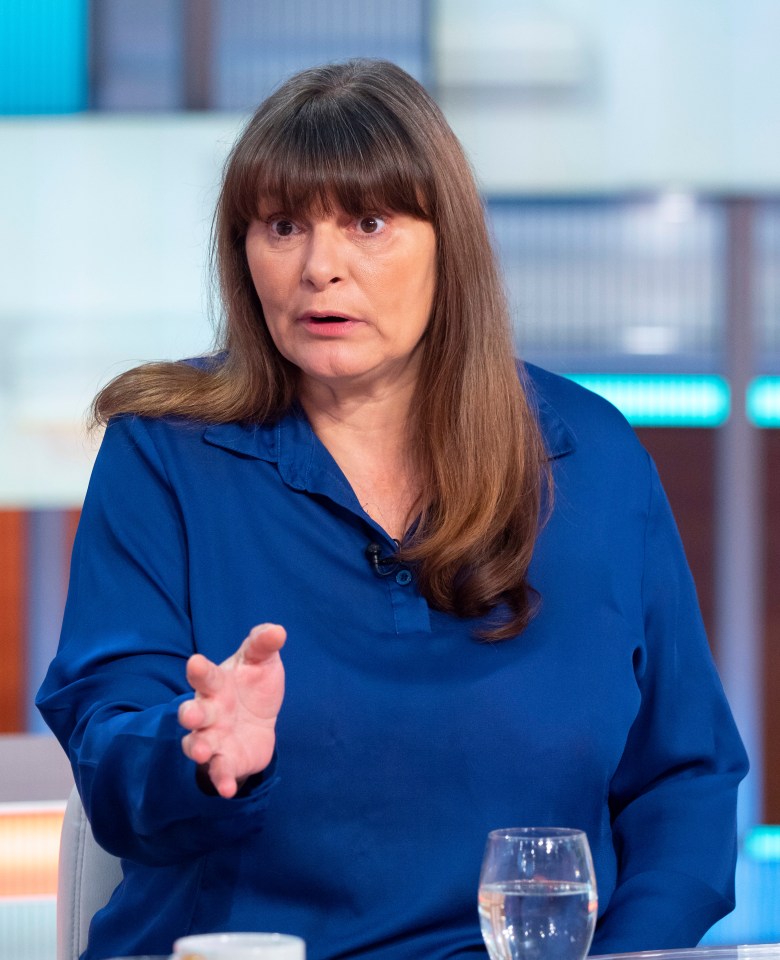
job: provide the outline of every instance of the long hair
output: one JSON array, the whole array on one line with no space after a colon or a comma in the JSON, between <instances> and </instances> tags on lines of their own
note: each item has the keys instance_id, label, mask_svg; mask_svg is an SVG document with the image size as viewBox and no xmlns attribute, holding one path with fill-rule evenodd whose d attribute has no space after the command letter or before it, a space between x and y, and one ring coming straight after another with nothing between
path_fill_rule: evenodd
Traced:
<instances>
[{"instance_id":1,"label":"long hair","mask_svg":"<svg viewBox=\"0 0 780 960\"><path fill-rule=\"evenodd\" d=\"M92 415L99 423L118 413L185 416L211 422L270 422L282 416L295 402L298 370L275 349L250 275L244 246L248 227L258 215L259 198L270 199L290 217L336 205L354 217L376 209L408 214L431 222L437 238L437 281L431 316L421 344L420 372L410 416L409 437L421 486L420 519L399 555L416 566L420 590L433 607L463 617L490 617L480 636L501 640L522 631L534 612L534 593L526 580L549 478L543 442L515 366L508 312L472 171L459 143L436 104L420 84L392 62L355 60L306 70L287 81L261 105L246 126L228 157L214 223L213 254L224 314L214 356L207 364L155 363L129 370L108 384L95 399Z\"/></svg>"}]
</instances>

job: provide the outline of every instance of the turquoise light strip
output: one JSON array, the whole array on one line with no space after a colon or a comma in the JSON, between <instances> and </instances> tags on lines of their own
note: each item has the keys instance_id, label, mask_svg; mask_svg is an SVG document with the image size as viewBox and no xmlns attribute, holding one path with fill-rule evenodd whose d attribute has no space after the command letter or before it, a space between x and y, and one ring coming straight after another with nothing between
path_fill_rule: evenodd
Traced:
<instances>
[{"instance_id":1,"label":"turquoise light strip","mask_svg":"<svg viewBox=\"0 0 780 960\"><path fill-rule=\"evenodd\" d=\"M0 114L10 115L71 113L86 110L88 62L87 55L88 7L87 0L0 0Z\"/></svg>"},{"instance_id":2,"label":"turquoise light strip","mask_svg":"<svg viewBox=\"0 0 780 960\"><path fill-rule=\"evenodd\" d=\"M727 420L730 410L730 391L727 382L722 377L698 375L679 376L665 375L644 375L572 374L569 378L605 398L615 405L634 426L718 427Z\"/></svg>"},{"instance_id":3,"label":"turquoise light strip","mask_svg":"<svg viewBox=\"0 0 780 960\"><path fill-rule=\"evenodd\" d=\"M780 862L780 826L770 825L761 825L750 830L745 837L743 846L746 854L753 860L765 862Z\"/></svg>"},{"instance_id":4,"label":"turquoise light strip","mask_svg":"<svg viewBox=\"0 0 780 960\"><path fill-rule=\"evenodd\" d=\"M780 427L780 376L756 378L750 385L747 392L747 410L748 416L758 427Z\"/></svg>"}]
</instances>

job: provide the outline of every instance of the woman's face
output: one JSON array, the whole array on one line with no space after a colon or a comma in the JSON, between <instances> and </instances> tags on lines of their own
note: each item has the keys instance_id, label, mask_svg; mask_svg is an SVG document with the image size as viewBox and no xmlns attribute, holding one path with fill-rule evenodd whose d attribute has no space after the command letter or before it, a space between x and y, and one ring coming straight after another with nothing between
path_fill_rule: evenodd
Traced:
<instances>
[{"instance_id":1,"label":"woman's face","mask_svg":"<svg viewBox=\"0 0 780 960\"><path fill-rule=\"evenodd\" d=\"M417 370L417 348L430 318L436 282L436 237L431 224L402 213L369 214L354 219L335 206L333 211L294 219L267 204L260 207L259 218L250 224L246 239L246 251L251 274L272 337L280 353L299 368L304 376L303 390L308 379L339 388L373 389L415 381Z\"/></svg>"}]
</instances>

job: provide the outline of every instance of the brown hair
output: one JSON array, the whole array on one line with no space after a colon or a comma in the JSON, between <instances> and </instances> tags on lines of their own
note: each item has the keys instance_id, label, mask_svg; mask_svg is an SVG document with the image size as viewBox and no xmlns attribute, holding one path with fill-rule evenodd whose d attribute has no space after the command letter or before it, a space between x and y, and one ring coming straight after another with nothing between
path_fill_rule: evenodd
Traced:
<instances>
[{"instance_id":1,"label":"brown hair","mask_svg":"<svg viewBox=\"0 0 780 960\"><path fill-rule=\"evenodd\" d=\"M245 238L261 197L272 199L290 216L335 203L354 216L378 209L404 213L432 222L437 238L437 285L429 324L422 342L421 370L411 414L410 435L422 490L420 521L412 538L401 546L401 557L416 564L420 590L433 607L464 617L493 615L480 636L501 640L524 629L533 614L533 592L525 579L541 519L541 505L549 476L543 441L516 371L508 313L473 175L458 141L426 90L400 68L386 61L357 60L303 71L286 82L260 106L240 136L227 161L214 224L213 249L224 312L215 355L207 364L150 363L120 375L99 393L92 408L95 420L102 423L114 414L179 415L211 422L271 421L283 415L295 400L297 369L280 355L271 339L247 266Z\"/></svg>"}]
</instances>

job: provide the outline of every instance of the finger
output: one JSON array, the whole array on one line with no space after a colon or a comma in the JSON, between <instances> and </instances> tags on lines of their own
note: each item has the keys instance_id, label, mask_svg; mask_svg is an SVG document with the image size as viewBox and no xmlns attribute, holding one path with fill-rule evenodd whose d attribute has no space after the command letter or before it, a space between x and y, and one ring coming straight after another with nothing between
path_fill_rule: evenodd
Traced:
<instances>
[{"instance_id":1,"label":"finger","mask_svg":"<svg viewBox=\"0 0 780 960\"><path fill-rule=\"evenodd\" d=\"M257 664L269 659L279 651L286 641L286 632L283 627L277 624L262 624L253 627L249 634L242 644L238 652L241 659L246 663Z\"/></svg>"},{"instance_id":2,"label":"finger","mask_svg":"<svg viewBox=\"0 0 780 960\"><path fill-rule=\"evenodd\" d=\"M202 713L196 700L189 700L180 704L177 713L177 717L179 724L188 730L193 731L201 725Z\"/></svg>"},{"instance_id":3,"label":"finger","mask_svg":"<svg viewBox=\"0 0 780 960\"><path fill-rule=\"evenodd\" d=\"M217 715L217 711L213 702L202 698L184 701L178 708L178 722L186 729L192 731L213 726Z\"/></svg>"},{"instance_id":4,"label":"finger","mask_svg":"<svg viewBox=\"0 0 780 960\"><path fill-rule=\"evenodd\" d=\"M222 798L230 799L236 794L238 787L234 771L231 764L221 755L216 755L209 764L208 773L214 787Z\"/></svg>"},{"instance_id":5,"label":"finger","mask_svg":"<svg viewBox=\"0 0 780 960\"><path fill-rule=\"evenodd\" d=\"M206 764L210 762L215 755L216 751L215 745L209 735L199 731L188 734L182 738L182 749L185 755L198 764Z\"/></svg>"},{"instance_id":6,"label":"finger","mask_svg":"<svg viewBox=\"0 0 780 960\"><path fill-rule=\"evenodd\" d=\"M207 696L218 692L223 682L222 672L218 666L201 654L194 654L187 662L186 675L188 683L199 693Z\"/></svg>"},{"instance_id":7,"label":"finger","mask_svg":"<svg viewBox=\"0 0 780 960\"><path fill-rule=\"evenodd\" d=\"M193 761L193 747L195 743L194 735L188 734L181 738L181 745L182 751L186 757Z\"/></svg>"}]
</instances>

